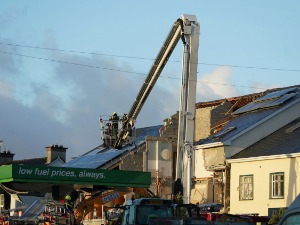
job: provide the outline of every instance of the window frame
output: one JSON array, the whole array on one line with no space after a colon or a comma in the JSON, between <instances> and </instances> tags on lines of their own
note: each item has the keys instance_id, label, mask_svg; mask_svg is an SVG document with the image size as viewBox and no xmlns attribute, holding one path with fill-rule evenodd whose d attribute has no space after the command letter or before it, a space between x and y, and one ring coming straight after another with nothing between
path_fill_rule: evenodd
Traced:
<instances>
[{"instance_id":1,"label":"window frame","mask_svg":"<svg viewBox=\"0 0 300 225\"><path fill-rule=\"evenodd\" d=\"M276 172L274 173L270 173L270 182L269 198L272 199L284 199L285 189L284 191L285 180L285 176L284 172ZM282 179L272 179L277 176L282 176ZM277 194L275 194L275 188L278 189L276 192ZM278 193L281 192L281 195L279 194ZM282 190L279 190L280 188Z\"/></svg>"},{"instance_id":2,"label":"window frame","mask_svg":"<svg viewBox=\"0 0 300 225\"><path fill-rule=\"evenodd\" d=\"M250 174L246 175L240 175L239 180L239 200L242 201L254 200L254 176L253 174ZM246 194L245 187L245 183L248 187L247 193L248 192L252 192L250 197L247 197ZM251 180L252 182L247 183L245 182L245 178L251 178ZM250 190L249 188L250 186L251 188ZM251 185L251 186L248 185L252 184Z\"/></svg>"}]
</instances>

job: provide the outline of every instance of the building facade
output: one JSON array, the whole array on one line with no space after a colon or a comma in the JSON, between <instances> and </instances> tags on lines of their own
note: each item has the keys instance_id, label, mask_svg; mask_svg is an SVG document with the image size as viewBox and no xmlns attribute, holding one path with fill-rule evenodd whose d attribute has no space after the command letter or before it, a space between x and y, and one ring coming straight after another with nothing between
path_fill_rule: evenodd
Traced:
<instances>
[{"instance_id":1,"label":"building facade","mask_svg":"<svg viewBox=\"0 0 300 225\"><path fill-rule=\"evenodd\" d=\"M214 174L219 173L222 184L222 196L226 212L237 213L237 211L231 211L237 208L233 206L238 205L237 198L232 198L231 194L236 192L236 183L239 179L232 171L232 167L227 161L233 159L241 159L246 157L256 157L295 153L299 150L293 148L300 145L300 143L291 145L295 140L299 139L300 135L296 132L285 132L284 129L289 130L294 130L290 127L297 126L297 121L299 117L300 105L300 92L298 86L268 90L259 98L232 112L232 117L218 132L211 135L206 139L196 143L195 148L195 160L196 167L203 167L207 171L212 171ZM264 150L261 152L258 144L270 139L272 141L264 146ZM284 135L289 133L289 134L297 135L292 140L290 135ZM239 207L239 214L242 209L246 213L245 207ZM194 176L201 178L201 171ZM253 155L256 149L258 149L257 155ZM248 174L252 172L251 167L249 167ZM249 200L242 203L247 204ZM288 203L281 206L286 207ZM248 175L245 171L243 175ZM276 133L280 134L274 137ZM275 141L280 139L281 142ZM269 206L265 205L266 209Z\"/></svg>"},{"instance_id":2,"label":"building facade","mask_svg":"<svg viewBox=\"0 0 300 225\"><path fill-rule=\"evenodd\" d=\"M298 176L300 173L300 153L296 153L294 154L288 154L268 156L261 157L229 160L231 168L230 210L230 213L237 214L257 213L262 216L272 216L273 213L278 213L281 208L287 208L300 193L300 180Z\"/></svg>"}]
</instances>

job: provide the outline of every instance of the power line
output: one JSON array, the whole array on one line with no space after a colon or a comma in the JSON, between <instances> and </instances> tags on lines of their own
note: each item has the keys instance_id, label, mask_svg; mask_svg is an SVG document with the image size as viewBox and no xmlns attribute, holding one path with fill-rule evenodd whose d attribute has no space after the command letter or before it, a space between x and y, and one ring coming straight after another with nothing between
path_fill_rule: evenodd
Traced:
<instances>
[{"instance_id":1,"label":"power line","mask_svg":"<svg viewBox=\"0 0 300 225\"><path fill-rule=\"evenodd\" d=\"M18 47L29 48L33 49L48 50L53 51L66 52L70 53L85 54L91 55L106 56L110 57L127 58L138 59L145 60L149 60L153 61L154 59L142 57L128 56L117 55L111 54L100 53L92 52L81 51L69 50L63 49L51 48L35 46L22 45L16 44L12 44L0 42L1 45L4 45Z\"/></svg>"},{"instance_id":2,"label":"power line","mask_svg":"<svg viewBox=\"0 0 300 225\"><path fill-rule=\"evenodd\" d=\"M59 60L44 58L40 57L32 56L16 53L8 52L4 51L0 51L0 53L23 57L35 59L40 60L48 61L52 62L61 63L72 65L85 67L99 69L112 71L128 73L133 74L141 75L145 76L148 74L131 71L122 70L118 69L102 67L99 66L89 65L78 63L71 62ZM265 88L261 88L255 87L245 86L229 84L221 83L209 82L201 81L197 80L198 83L217 84L216 85L230 86L241 87L255 89L260 89L265 90ZM167 76L159 76L161 77L169 79L173 79L180 80L180 78L173 77Z\"/></svg>"},{"instance_id":3,"label":"power line","mask_svg":"<svg viewBox=\"0 0 300 225\"><path fill-rule=\"evenodd\" d=\"M80 51L62 49L52 48L43 47L35 46L23 45L7 43L0 42L1 45L5 45L10 46L27 48L45 50L55 51L73 53L94 55L112 57L125 58L134 59L145 60L149 60L153 61L155 59L143 57L129 56L110 54L92 52ZM278 68L264 67L248 66L236 65L228 64L208 63L202 62L198 62L198 65L215 66L225 66L235 68L251 69L268 70L274 71L295 72L300 72L300 69L292 69ZM171 62L181 63L181 61L175 60L168 60Z\"/></svg>"},{"instance_id":4,"label":"power line","mask_svg":"<svg viewBox=\"0 0 300 225\"><path fill-rule=\"evenodd\" d=\"M4 51L0 51L0 53L13 55L18 56L35 59L47 61L61 63L73 65L86 67L100 69L105 70L109 70L113 71L129 73L134 74L143 75L147 75L144 73L140 73L132 71L121 70L117 69L103 67L91 65L89 65L78 63L71 62L59 60L44 58L40 57L32 56L16 53L8 52Z\"/></svg>"},{"instance_id":5,"label":"power line","mask_svg":"<svg viewBox=\"0 0 300 225\"><path fill-rule=\"evenodd\" d=\"M300 72L300 69L288 69L278 68L262 67L246 66L235 65L227 64L222 64L206 63L197 63L202 65L217 66L224 66L236 68L251 69L268 70L277 71L294 72Z\"/></svg>"},{"instance_id":6,"label":"power line","mask_svg":"<svg viewBox=\"0 0 300 225\"><path fill-rule=\"evenodd\" d=\"M237 85L232 84L220 83L213 82L201 81L197 80L197 82L202 83L210 84L219 85L226 86L239 87L244 88L257 89L266 90L266 88L253 87L249 86ZM172 77L166 76L160 76L162 77L170 79L178 79L179 81L179 78Z\"/></svg>"}]
</instances>

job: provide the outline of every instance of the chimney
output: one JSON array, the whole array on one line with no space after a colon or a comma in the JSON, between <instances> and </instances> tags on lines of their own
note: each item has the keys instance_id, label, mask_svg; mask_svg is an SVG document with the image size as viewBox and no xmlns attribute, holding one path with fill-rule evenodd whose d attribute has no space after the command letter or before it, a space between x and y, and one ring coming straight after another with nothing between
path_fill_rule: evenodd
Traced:
<instances>
[{"instance_id":1,"label":"chimney","mask_svg":"<svg viewBox=\"0 0 300 225\"><path fill-rule=\"evenodd\" d=\"M15 154L11 153L10 151L5 149L4 147L3 150L4 148L3 152L2 150L3 140L0 140L0 164L10 162L12 162Z\"/></svg>"},{"instance_id":2,"label":"chimney","mask_svg":"<svg viewBox=\"0 0 300 225\"><path fill-rule=\"evenodd\" d=\"M15 154L11 153L9 150L5 150L2 152L0 152L0 164L10 162L12 162Z\"/></svg>"},{"instance_id":3,"label":"chimney","mask_svg":"<svg viewBox=\"0 0 300 225\"><path fill-rule=\"evenodd\" d=\"M62 146L64 145L52 145L54 144L50 145L52 146L46 147L47 155L47 164L49 164L55 160L59 157L65 162L66 162L66 151L68 148Z\"/></svg>"}]
</instances>

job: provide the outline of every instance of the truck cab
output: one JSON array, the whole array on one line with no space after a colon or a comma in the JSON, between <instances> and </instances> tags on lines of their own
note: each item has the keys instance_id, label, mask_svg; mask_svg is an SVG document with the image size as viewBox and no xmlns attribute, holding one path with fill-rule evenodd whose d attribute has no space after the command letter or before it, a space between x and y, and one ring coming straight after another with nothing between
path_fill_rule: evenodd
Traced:
<instances>
[{"instance_id":1,"label":"truck cab","mask_svg":"<svg viewBox=\"0 0 300 225\"><path fill-rule=\"evenodd\" d=\"M124 225L133 225L137 224L141 225L145 225L149 224L149 220L154 217L174 217L173 201L169 199L151 198L139 198L141 199L136 199L127 201L126 204L121 224Z\"/></svg>"}]
</instances>

